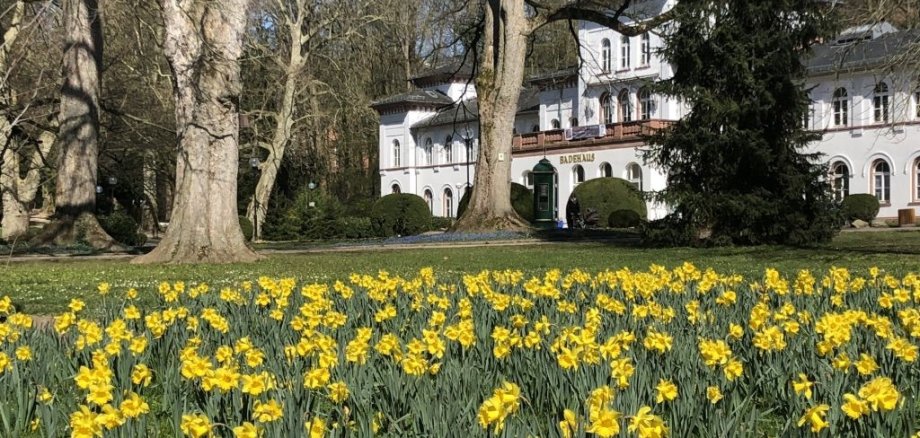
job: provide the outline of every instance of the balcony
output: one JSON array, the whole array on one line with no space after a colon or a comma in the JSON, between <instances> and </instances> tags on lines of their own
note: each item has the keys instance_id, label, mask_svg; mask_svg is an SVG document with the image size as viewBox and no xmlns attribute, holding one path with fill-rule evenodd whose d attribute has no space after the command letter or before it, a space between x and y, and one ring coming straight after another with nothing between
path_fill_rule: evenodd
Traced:
<instances>
[{"instance_id":1,"label":"balcony","mask_svg":"<svg viewBox=\"0 0 920 438\"><path fill-rule=\"evenodd\" d=\"M561 149L590 146L602 146L636 142L658 130L666 128L672 125L675 121L658 119L651 119L621 123L607 124L605 136L588 139L566 141L565 136L565 131L561 129L542 131L513 136L512 152L520 152L541 151L545 149Z\"/></svg>"}]
</instances>

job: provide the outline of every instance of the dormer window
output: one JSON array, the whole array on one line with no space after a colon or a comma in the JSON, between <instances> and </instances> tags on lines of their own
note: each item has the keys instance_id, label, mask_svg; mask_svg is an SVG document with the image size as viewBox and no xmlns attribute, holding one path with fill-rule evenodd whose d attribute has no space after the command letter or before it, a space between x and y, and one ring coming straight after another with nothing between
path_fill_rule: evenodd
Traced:
<instances>
[{"instance_id":1,"label":"dormer window","mask_svg":"<svg viewBox=\"0 0 920 438\"><path fill-rule=\"evenodd\" d=\"M884 82L879 82L876 86L874 92L874 121L877 123L885 123L889 122L890 112L890 98L888 85Z\"/></svg>"},{"instance_id":2,"label":"dormer window","mask_svg":"<svg viewBox=\"0 0 920 438\"><path fill-rule=\"evenodd\" d=\"M601 58L602 60L601 69L603 73L611 73L612 53L611 44L610 40L605 38L601 44Z\"/></svg>"}]
</instances>

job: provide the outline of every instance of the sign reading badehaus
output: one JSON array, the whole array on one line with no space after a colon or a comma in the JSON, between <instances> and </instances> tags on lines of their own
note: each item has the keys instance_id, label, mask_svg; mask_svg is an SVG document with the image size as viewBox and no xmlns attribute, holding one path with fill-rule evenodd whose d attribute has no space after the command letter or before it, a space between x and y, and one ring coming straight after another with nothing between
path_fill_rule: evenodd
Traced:
<instances>
[{"instance_id":1,"label":"sign reading badehaus","mask_svg":"<svg viewBox=\"0 0 920 438\"><path fill-rule=\"evenodd\" d=\"M595 153L583 153L579 154L565 155L560 157L560 164L573 164L587 162L591 162L595 161Z\"/></svg>"}]
</instances>

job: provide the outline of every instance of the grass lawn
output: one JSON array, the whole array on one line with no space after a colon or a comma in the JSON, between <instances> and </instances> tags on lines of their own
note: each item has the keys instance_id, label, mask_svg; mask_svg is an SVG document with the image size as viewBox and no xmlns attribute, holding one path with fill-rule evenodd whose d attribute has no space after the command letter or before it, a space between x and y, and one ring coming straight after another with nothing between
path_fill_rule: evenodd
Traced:
<instances>
[{"instance_id":1,"label":"grass lawn","mask_svg":"<svg viewBox=\"0 0 920 438\"><path fill-rule=\"evenodd\" d=\"M741 273L749 279L759 278L765 267L774 267L787 274L806 268L818 272L832 266L860 269L877 266L897 275L920 271L920 231L857 232L843 233L830 244L817 248L762 247L744 248L692 248L656 249L587 242L501 247L391 250L313 254L275 254L258 263L240 265L183 266L135 266L126 261L78 260L43 262L17 262L0 264L0 296L8 295L29 314L45 314L61 312L72 297L85 297L91 306L97 299L96 284L107 281L118 294L131 287L137 288L143 296L151 296L160 281L208 282L213 288L263 276L296 278L301 281L325 281L344 278L351 273L374 273L382 269L395 273L412 273L425 266L433 266L438 275L455 275L487 269L518 269L527 272L537 272L552 268L568 269L579 268L591 271L622 268L645 269L652 263L672 267L687 260L702 268L711 267L722 273Z\"/></svg>"}]
</instances>

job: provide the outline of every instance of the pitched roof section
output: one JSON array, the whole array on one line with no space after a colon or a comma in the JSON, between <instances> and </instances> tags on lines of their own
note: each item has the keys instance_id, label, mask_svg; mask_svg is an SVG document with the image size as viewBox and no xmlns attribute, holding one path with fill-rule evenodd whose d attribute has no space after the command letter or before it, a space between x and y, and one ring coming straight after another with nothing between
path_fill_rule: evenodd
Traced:
<instances>
[{"instance_id":1,"label":"pitched roof section","mask_svg":"<svg viewBox=\"0 0 920 438\"><path fill-rule=\"evenodd\" d=\"M417 86L422 87L429 86L433 84L453 82L465 82L470 80L473 76L472 62L468 61L463 63L456 62L440 66L420 73L410 78L410 81Z\"/></svg>"},{"instance_id":2,"label":"pitched roof section","mask_svg":"<svg viewBox=\"0 0 920 438\"><path fill-rule=\"evenodd\" d=\"M454 102L450 98L441 92L429 90L414 90L409 92L384 98L371 103L371 107L379 111L386 107L409 104L428 106L441 107L450 105Z\"/></svg>"},{"instance_id":3,"label":"pitched roof section","mask_svg":"<svg viewBox=\"0 0 920 438\"><path fill-rule=\"evenodd\" d=\"M478 120L478 101L474 99L470 99L456 103L450 106L443 108L435 115L414 124L411 128L422 128L472 122ZM539 108L539 90L533 87L523 89L519 98L518 113L535 110Z\"/></svg>"},{"instance_id":4,"label":"pitched roof section","mask_svg":"<svg viewBox=\"0 0 920 438\"><path fill-rule=\"evenodd\" d=\"M862 70L880 66L913 47L920 46L920 29L914 29L884 34L874 39L861 41L843 45L835 43L820 45L813 48L812 55L806 64L810 75L817 75L829 73L843 73Z\"/></svg>"}]
</instances>

